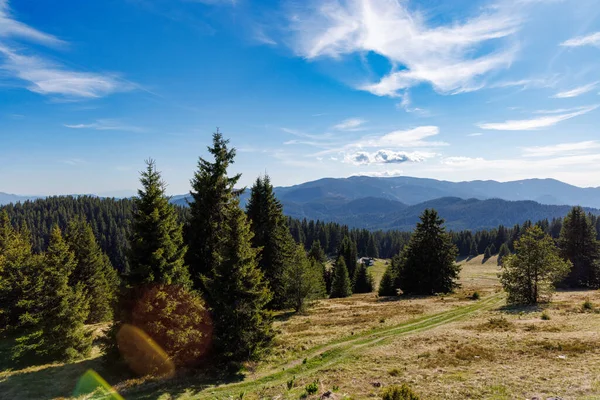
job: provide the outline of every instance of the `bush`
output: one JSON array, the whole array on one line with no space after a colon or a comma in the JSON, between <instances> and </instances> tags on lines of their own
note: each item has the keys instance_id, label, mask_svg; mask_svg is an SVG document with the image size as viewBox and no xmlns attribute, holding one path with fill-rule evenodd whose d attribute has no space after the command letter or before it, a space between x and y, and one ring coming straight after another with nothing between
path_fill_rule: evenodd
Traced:
<instances>
[{"instance_id":1,"label":"bush","mask_svg":"<svg viewBox=\"0 0 600 400\"><path fill-rule=\"evenodd\" d=\"M594 307L593 303L591 303L589 299L585 299L587 300L582 304L582 309L585 311L590 311L594 309Z\"/></svg>"},{"instance_id":2,"label":"bush","mask_svg":"<svg viewBox=\"0 0 600 400\"><path fill-rule=\"evenodd\" d=\"M397 368L392 368L394 369L390 369L388 372L390 376L397 377L403 374L401 370Z\"/></svg>"},{"instance_id":3,"label":"bush","mask_svg":"<svg viewBox=\"0 0 600 400\"><path fill-rule=\"evenodd\" d=\"M387 388L383 391L382 396L382 400L420 400L420 397L413 392L406 384L401 385L403 386L398 386L394 385Z\"/></svg>"},{"instance_id":4,"label":"bush","mask_svg":"<svg viewBox=\"0 0 600 400\"><path fill-rule=\"evenodd\" d=\"M551 318L549 314L545 311L543 311L541 315L541 319L544 320L550 320Z\"/></svg>"},{"instance_id":5,"label":"bush","mask_svg":"<svg viewBox=\"0 0 600 400\"><path fill-rule=\"evenodd\" d=\"M319 387L318 386L318 381L313 381L313 382L305 386L307 387L305 387L306 393L308 393L310 395L317 393Z\"/></svg>"},{"instance_id":6,"label":"bush","mask_svg":"<svg viewBox=\"0 0 600 400\"><path fill-rule=\"evenodd\" d=\"M480 294L476 291L472 294L471 299L474 300L479 300L480 298Z\"/></svg>"}]
</instances>

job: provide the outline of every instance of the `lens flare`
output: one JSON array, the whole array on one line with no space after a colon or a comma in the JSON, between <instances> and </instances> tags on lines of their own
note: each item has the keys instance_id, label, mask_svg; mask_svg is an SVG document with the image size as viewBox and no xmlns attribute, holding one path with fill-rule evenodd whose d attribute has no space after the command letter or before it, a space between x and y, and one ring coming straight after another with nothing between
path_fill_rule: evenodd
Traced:
<instances>
[{"instance_id":1,"label":"lens flare","mask_svg":"<svg viewBox=\"0 0 600 400\"><path fill-rule=\"evenodd\" d=\"M124 400L100 375L90 368L81 378L80 378L73 393L73 397L88 396L92 396L87 398L95 400Z\"/></svg>"},{"instance_id":2,"label":"lens flare","mask_svg":"<svg viewBox=\"0 0 600 400\"><path fill-rule=\"evenodd\" d=\"M130 324L124 324L117 334L117 343L122 356L130 368L137 374L141 376L150 375L169 378L173 376L175 372L175 365L164 350L148 335L142 330Z\"/></svg>"}]
</instances>

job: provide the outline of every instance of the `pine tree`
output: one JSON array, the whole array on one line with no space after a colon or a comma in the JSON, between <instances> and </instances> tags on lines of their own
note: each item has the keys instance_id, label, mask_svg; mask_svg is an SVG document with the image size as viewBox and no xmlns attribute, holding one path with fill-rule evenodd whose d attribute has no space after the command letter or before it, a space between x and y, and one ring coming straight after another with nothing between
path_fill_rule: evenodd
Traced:
<instances>
[{"instance_id":1,"label":"pine tree","mask_svg":"<svg viewBox=\"0 0 600 400\"><path fill-rule=\"evenodd\" d=\"M27 296L26 300L35 300L28 302L26 312L20 316L21 323L24 328L21 335L16 340L16 344L13 350L13 358L18 359L26 355L32 354L43 359L54 360L72 359L87 355L91 348L92 335L85 331L84 323L89 314L89 306L82 284L78 284L74 287L69 287L69 278L76 266L74 255L63 238L60 229L55 226L51 233L49 246L38 268L38 279L32 287L35 291Z\"/></svg>"},{"instance_id":2,"label":"pine tree","mask_svg":"<svg viewBox=\"0 0 600 400\"><path fill-rule=\"evenodd\" d=\"M71 286L83 285L90 308L87 323L97 323L111 320L114 304L119 283L119 278L117 272L112 266L106 254L103 253L94 236L91 225L82 219L78 218L70 222L65 237L66 241L75 256L76 266L68 281Z\"/></svg>"},{"instance_id":3,"label":"pine tree","mask_svg":"<svg viewBox=\"0 0 600 400\"><path fill-rule=\"evenodd\" d=\"M426 295L438 293L445 293L453 291L458 285L456 281L461 268L455 262L458 251L451 238L443 226L444 222L433 209L426 209L420 217L421 221L417 226L408 244L402 254L402 261L399 276L400 289L406 294L422 294Z\"/></svg>"},{"instance_id":4,"label":"pine tree","mask_svg":"<svg viewBox=\"0 0 600 400\"><path fill-rule=\"evenodd\" d=\"M319 263L323 264L327 261L327 257L319 241L315 240L312 244L310 249L308 253L308 257Z\"/></svg>"},{"instance_id":5,"label":"pine tree","mask_svg":"<svg viewBox=\"0 0 600 400\"><path fill-rule=\"evenodd\" d=\"M551 237L544 233L538 225L527 229L515 244L516 254L507 256L503 259L500 279L503 286L508 295L507 301L511 304L535 304L541 301L549 301L555 284L563 279L568 273L572 265L570 261L565 261L559 257L559 253Z\"/></svg>"},{"instance_id":6,"label":"pine tree","mask_svg":"<svg viewBox=\"0 0 600 400\"><path fill-rule=\"evenodd\" d=\"M497 249L495 245L495 244L492 243L489 247L490 250L490 254L493 255L497 253Z\"/></svg>"},{"instance_id":7,"label":"pine tree","mask_svg":"<svg viewBox=\"0 0 600 400\"><path fill-rule=\"evenodd\" d=\"M283 276L283 280L287 305L293 307L296 312L304 310L307 304L313 300L324 297L325 293L325 283L323 278L321 265L313 259L307 258L303 245L296 245L294 251L294 257L292 261L286 265Z\"/></svg>"},{"instance_id":8,"label":"pine tree","mask_svg":"<svg viewBox=\"0 0 600 400\"><path fill-rule=\"evenodd\" d=\"M285 306L286 302L283 278L284 271L289 263L295 258L294 251L295 245L283 214L283 208L281 204L276 198L269 178L266 174L263 178L259 177L251 189L250 197L247 206L247 214L250 221L253 234L252 243L253 247L261 249L259 261L259 267L263 272L273 294L273 298L270 304L272 308L279 309Z\"/></svg>"},{"instance_id":9,"label":"pine tree","mask_svg":"<svg viewBox=\"0 0 600 400\"><path fill-rule=\"evenodd\" d=\"M353 293L371 293L373 290L373 278L370 272L364 264L357 265L354 281L353 279Z\"/></svg>"},{"instance_id":10,"label":"pine tree","mask_svg":"<svg viewBox=\"0 0 600 400\"><path fill-rule=\"evenodd\" d=\"M378 292L379 296L397 296L397 290L395 284L395 274L391 265L389 265L386 269L382 277L379 285Z\"/></svg>"},{"instance_id":11,"label":"pine tree","mask_svg":"<svg viewBox=\"0 0 600 400\"><path fill-rule=\"evenodd\" d=\"M477 257L479 254L477 246L477 242L474 240L471 241L469 256L472 257Z\"/></svg>"},{"instance_id":12,"label":"pine tree","mask_svg":"<svg viewBox=\"0 0 600 400\"><path fill-rule=\"evenodd\" d=\"M591 287L596 288L600 286L600 246L596 238L596 233L594 227L585 212L581 207L574 207L564 219L559 239L559 247L563 258L570 260L573 266L569 274L565 279L565 285L572 287Z\"/></svg>"},{"instance_id":13,"label":"pine tree","mask_svg":"<svg viewBox=\"0 0 600 400\"><path fill-rule=\"evenodd\" d=\"M379 256L379 252L372 233L369 236L367 248L367 256L373 258L378 258Z\"/></svg>"},{"instance_id":14,"label":"pine tree","mask_svg":"<svg viewBox=\"0 0 600 400\"><path fill-rule=\"evenodd\" d=\"M503 243L500 248L497 261L498 265L502 265L503 259L507 256L511 254L507 244L505 243Z\"/></svg>"},{"instance_id":15,"label":"pine tree","mask_svg":"<svg viewBox=\"0 0 600 400\"><path fill-rule=\"evenodd\" d=\"M483 259L485 260L489 260L487 259L491 258L491 251L489 245L485 250Z\"/></svg>"},{"instance_id":16,"label":"pine tree","mask_svg":"<svg viewBox=\"0 0 600 400\"><path fill-rule=\"evenodd\" d=\"M271 314L265 307L271 300L272 296L262 272L258 267L257 256L258 250L251 247L252 234L246 214L240 209L238 199L231 196L223 212L224 220L214 256L214 265L210 276L202 276L203 284L210 303L215 333L214 345L218 356L226 360L235 361L243 361L257 358L270 344L273 337Z\"/></svg>"},{"instance_id":17,"label":"pine tree","mask_svg":"<svg viewBox=\"0 0 600 400\"><path fill-rule=\"evenodd\" d=\"M345 235L341 243L338 252L338 259L341 255L344 259L344 261L348 271L349 277L353 278L355 274L357 264L358 254L356 243L347 235Z\"/></svg>"},{"instance_id":18,"label":"pine tree","mask_svg":"<svg viewBox=\"0 0 600 400\"><path fill-rule=\"evenodd\" d=\"M239 195L241 191L233 189L242 174L238 174L232 177L227 177L227 169L234 161L236 149L228 149L229 140L225 140L219 131L213 135L213 145L207 149L214 158L214 163L199 157L198 168L191 182L192 188L191 195L193 200L190 204L190 216L186 230L186 237L188 244L187 260L195 288L204 290L202 276L211 277L216 264L215 255L218 251L217 247L223 232L223 227L226 223L227 208L231 198Z\"/></svg>"},{"instance_id":19,"label":"pine tree","mask_svg":"<svg viewBox=\"0 0 600 400\"><path fill-rule=\"evenodd\" d=\"M177 221L177 215L173 206L165 195L166 185L162 180L153 160L146 160L146 171L141 173L140 181L143 189L138 190L138 197L134 200L136 208L133 216L132 231L130 242L129 263L131 271L127 281L132 285L143 283L179 284L185 286L190 284L189 272L184 260L187 249L183 242L182 229L182 224Z\"/></svg>"},{"instance_id":20,"label":"pine tree","mask_svg":"<svg viewBox=\"0 0 600 400\"><path fill-rule=\"evenodd\" d=\"M339 256L335 264L333 274L332 284L330 296L332 298L340 298L347 297L351 296L352 292L351 282L349 276L348 270L343 256Z\"/></svg>"}]
</instances>

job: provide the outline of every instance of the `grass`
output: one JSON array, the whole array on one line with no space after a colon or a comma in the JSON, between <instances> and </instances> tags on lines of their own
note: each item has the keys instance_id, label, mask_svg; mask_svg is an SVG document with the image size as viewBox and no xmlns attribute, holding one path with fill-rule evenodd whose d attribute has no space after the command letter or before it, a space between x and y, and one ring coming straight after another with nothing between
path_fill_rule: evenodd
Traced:
<instances>
[{"instance_id":1,"label":"grass","mask_svg":"<svg viewBox=\"0 0 600 400\"><path fill-rule=\"evenodd\" d=\"M280 331L273 353L264 360L248 369L244 377L217 382L194 374L181 376L165 382L139 379L123 380L115 386L126 399L260 399L265 398L296 399L301 398L314 399L327 390L335 392L336 398L379 398L385 388L406 383L423 399L504 399L560 396L564 398L599 399L600 385L597 374L600 369L600 351L597 347L600 329L600 314L582 311L584 301L600 304L600 291L579 291L557 292L552 303L545 308L552 313L552 320L541 321L539 309L525 309L520 312L504 308L497 277L498 268L493 257L483 265L478 257L462 263L461 280L462 288L452 295L389 299L379 299L375 293L358 295L345 299L321 300L305 314L281 316L275 326ZM101 375L105 374L97 357L79 363L64 365L56 364L0 371L0 398L51 398L69 395L78 377L88 368L97 368ZM376 281L386 268L384 260L378 260L371 269ZM476 291L482 297L476 302L468 298Z\"/></svg>"}]
</instances>

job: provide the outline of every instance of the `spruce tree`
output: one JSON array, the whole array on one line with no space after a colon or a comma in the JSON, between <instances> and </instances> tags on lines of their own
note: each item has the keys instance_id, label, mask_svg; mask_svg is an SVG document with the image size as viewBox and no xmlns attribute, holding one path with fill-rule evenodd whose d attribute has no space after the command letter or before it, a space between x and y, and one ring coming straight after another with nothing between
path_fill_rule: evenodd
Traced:
<instances>
[{"instance_id":1,"label":"spruce tree","mask_svg":"<svg viewBox=\"0 0 600 400\"><path fill-rule=\"evenodd\" d=\"M426 209L422 214L415 230L408 244L402 254L402 263L399 273L399 279L400 289L407 294L419 294L426 295L451 292L458 286L456 282L461 268L455 262L458 251L451 238L443 226L444 222L433 209Z\"/></svg>"},{"instance_id":2,"label":"spruce tree","mask_svg":"<svg viewBox=\"0 0 600 400\"><path fill-rule=\"evenodd\" d=\"M372 233L371 235L370 233L367 246L367 256L373 258L378 258L379 256L379 252Z\"/></svg>"},{"instance_id":3,"label":"spruce tree","mask_svg":"<svg viewBox=\"0 0 600 400\"><path fill-rule=\"evenodd\" d=\"M70 286L82 285L85 291L86 297L89 301L90 307L87 323L97 323L111 320L119 282L118 274L111 264L106 254L101 249L95 238L90 224L79 217L69 223L66 233L65 239L75 256L76 265L69 281Z\"/></svg>"},{"instance_id":4,"label":"spruce tree","mask_svg":"<svg viewBox=\"0 0 600 400\"><path fill-rule=\"evenodd\" d=\"M327 257L319 241L315 240L312 244L310 249L308 253L308 257L316 261L316 262L323 263L323 264L327 261Z\"/></svg>"},{"instance_id":5,"label":"spruce tree","mask_svg":"<svg viewBox=\"0 0 600 400\"><path fill-rule=\"evenodd\" d=\"M469 256L472 257L477 257L479 254L477 247L477 242L474 240L471 241Z\"/></svg>"},{"instance_id":6,"label":"spruce tree","mask_svg":"<svg viewBox=\"0 0 600 400\"><path fill-rule=\"evenodd\" d=\"M283 276L284 290L287 305L293 308L296 312L304 310L308 303L316 299L324 297L325 293L325 284L322 272L322 267L316 260L308 258L302 245L296 245L294 250L292 262L288 263L285 268Z\"/></svg>"},{"instance_id":7,"label":"spruce tree","mask_svg":"<svg viewBox=\"0 0 600 400\"><path fill-rule=\"evenodd\" d=\"M169 199L165 196L166 185L162 180L154 161L150 159L146 161L146 170L141 173L140 181L143 187L138 190L138 197L134 200L136 208L133 217L132 230L130 242L129 263L131 272L128 278L129 284L134 285L145 283L178 284L187 286L191 283L188 270L184 260L187 248L184 244L182 233L182 225L177 219L177 215L173 205L169 204Z\"/></svg>"},{"instance_id":8,"label":"spruce tree","mask_svg":"<svg viewBox=\"0 0 600 400\"><path fill-rule=\"evenodd\" d=\"M503 259L507 256L511 254L511 253L507 244L505 243L503 243L500 247L500 249L498 255L497 263L498 265L502 265Z\"/></svg>"},{"instance_id":9,"label":"spruce tree","mask_svg":"<svg viewBox=\"0 0 600 400\"><path fill-rule=\"evenodd\" d=\"M485 248L484 255L483 259L485 260L489 260L487 259L491 258L491 251L489 246Z\"/></svg>"},{"instance_id":10,"label":"spruce tree","mask_svg":"<svg viewBox=\"0 0 600 400\"><path fill-rule=\"evenodd\" d=\"M373 278L370 272L364 264L357 265L357 267L353 284L353 293L371 293L373 290Z\"/></svg>"},{"instance_id":11,"label":"spruce tree","mask_svg":"<svg viewBox=\"0 0 600 400\"><path fill-rule=\"evenodd\" d=\"M258 178L252 187L247 206L247 214L251 223L251 228L254 235L252 239L252 246L261 250L258 264L269 284L270 288L273 293L273 298L270 305L275 309L280 309L286 305L285 285L283 281L284 272L288 264L292 262L292 258L296 258L294 251L295 244L285 220L281 203L276 198L269 177L267 175Z\"/></svg>"},{"instance_id":12,"label":"spruce tree","mask_svg":"<svg viewBox=\"0 0 600 400\"><path fill-rule=\"evenodd\" d=\"M13 350L13 358L18 359L27 355L32 355L49 360L65 360L87 355L91 348L92 335L86 331L84 324L89 312L89 304L86 298L84 289L81 283L73 287L69 287L69 278L76 266L75 258L64 239L59 228L55 226L52 231L48 248L37 268L37 281L32 285L33 291L25 297L28 301L26 311L20 318L23 329L21 335L16 340L16 344Z\"/></svg>"},{"instance_id":13,"label":"spruce tree","mask_svg":"<svg viewBox=\"0 0 600 400\"><path fill-rule=\"evenodd\" d=\"M397 290L395 284L395 274L391 265L389 265L386 269L382 277L379 285L378 292L379 296L397 296Z\"/></svg>"},{"instance_id":14,"label":"spruce tree","mask_svg":"<svg viewBox=\"0 0 600 400\"><path fill-rule=\"evenodd\" d=\"M227 209L232 196L238 196L242 191L233 189L242 174L237 174L230 178L227 174L228 167L233 164L236 152L234 148L228 149L229 140L225 140L219 131L213 134L213 145L207 149L214 158L213 162L199 157L198 168L191 182L192 189L190 193L193 199L190 203L190 216L186 230L186 238L188 245L187 260L194 285L196 289L204 289L201 276L210 277L217 262L214 255L218 253L217 247L223 232L223 227L226 223ZM211 299L206 299L209 303Z\"/></svg>"},{"instance_id":15,"label":"spruce tree","mask_svg":"<svg viewBox=\"0 0 600 400\"><path fill-rule=\"evenodd\" d=\"M351 296L352 292L352 287L351 282L346 264L343 256L339 256L335 264L333 274L332 285L330 295L331 298L340 298L347 297Z\"/></svg>"},{"instance_id":16,"label":"spruce tree","mask_svg":"<svg viewBox=\"0 0 600 400\"><path fill-rule=\"evenodd\" d=\"M594 227L585 212L581 207L574 207L564 219L559 239L559 245L561 256L566 259L570 260L573 265L571 270L565 279L564 283L568 286L573 287L589 287L596 288L600 286L600 266L599 262L600 252L600 246L596 238L596 233Z\"/></svg>"},{"instance_id":17,"label":"spruce tree","mask_svg":"<svg viewBox=\"0 0 600 400\"><path fill-rule=\"evenodd\" d=\"M238 199L231 195L223 213L224 223L219 227L223 230L218 237L219 241L216 245L213 268L209 276L202 275L203 285L210 303L214 328L214 345L218 356L228 361L243 361L257 358L270 344L273 337L271 314L266 308L272 297L268 284L258 266L257 257L258 250L251 246L252 234L247 216L240 208Z\"/></svg>"},{"instance_id":18,"label":"spruce tree","mask_svg":"<svg viewBox=\"0 0 600 400\"><path fill-rule=\"evenodd\" d=\"M356 270L357 265L358 253L356 244L350 237L346 235L343 239L340 245L338 252L338 259L341 255L344 259L344 261L351 279L354 278Z\"/></svg>"}]
</instances>

